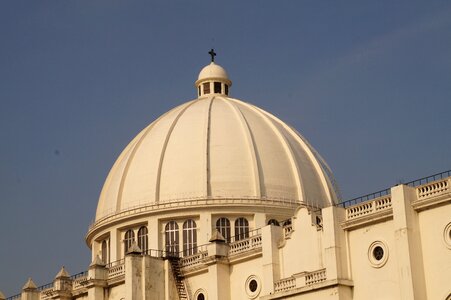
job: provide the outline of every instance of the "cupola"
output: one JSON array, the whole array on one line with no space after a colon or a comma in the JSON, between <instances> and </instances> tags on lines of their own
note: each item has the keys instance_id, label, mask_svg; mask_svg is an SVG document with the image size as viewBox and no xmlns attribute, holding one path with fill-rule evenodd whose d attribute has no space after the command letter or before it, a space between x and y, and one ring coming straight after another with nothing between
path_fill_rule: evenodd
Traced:
<instances>
[{"instance_id":1,"label":"cupola","mask_svg":"<svg viewBox=\"0 0 451 300\"><path fill-rule=\"evenodd\" d=\"M225 69L219 65L214 62L216 54L212 48L209 53L211 56L211 63L202 69L199 74L198 79L195 83L196 89L197 87L198 97L213 95L223 95L227 96L229 93L229 89L232 84Z\"/></svg>"}]
</instances>

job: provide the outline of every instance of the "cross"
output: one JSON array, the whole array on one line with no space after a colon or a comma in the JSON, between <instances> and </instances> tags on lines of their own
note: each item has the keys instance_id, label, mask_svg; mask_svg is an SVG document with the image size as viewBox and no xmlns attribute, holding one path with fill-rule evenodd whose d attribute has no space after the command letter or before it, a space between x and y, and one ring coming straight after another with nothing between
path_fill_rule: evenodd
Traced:
<instances>
[{"instance_id":1,"label":"cross","mask_svg":"<svg viewBox=\"0 0 451 300\"><path fill-rule=\"evenodd\" d=\"M214 61L216 54L214 51L214 49L212 49L208 52L211 56L211 62L215 62Z\"/></svg>"}]
</instances>

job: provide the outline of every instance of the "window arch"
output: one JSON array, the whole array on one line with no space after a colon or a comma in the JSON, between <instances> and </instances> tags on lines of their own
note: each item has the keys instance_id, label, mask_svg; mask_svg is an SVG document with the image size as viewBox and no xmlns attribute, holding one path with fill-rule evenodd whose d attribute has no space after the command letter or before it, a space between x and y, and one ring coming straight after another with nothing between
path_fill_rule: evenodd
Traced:
<instances>
[{"instance_id":1,"label":"window arch","mask_svg":"<svg viewBox=\"0 0 451 300\"><path fill-rule=\"evenodd\" d=\"M280 226L279 222L275 219L271 219L268 221L268 225L271 225Z\"/></svg>"},{"instance_id":2,"label":"window arch","mask_svg":"<svg viewBox=\"0 0 451 300\"><path fill-rule=\"evenodd\" d=\"M235 220L235 239L238 240L244 239L249 237L249 223L247 219L242 217L241 217Z\"/></svg>"},{"instance_id":3,"label":"window arch","mask_svg":"<svg viewBox=\"0 0 451 300\"><path fill-rule=\"evenodd\" d=\"M171 221L166 224L165 229L165 239L166 251L168 255L173 256L178 256L179 250L179 229L178 225L175 221Z\"/></svg>"},{"instance_id":4,"label":"window arch","mask_svg":"<svg viewBox=\"0 0 451 300\"><path fill-rule=\"evenodd\" d=\"M185 221L183 225L183 252L184 256L188 256L197 253L197 235L196 224L194 220L190 219L186 221Z\"/></svg>"},{"instance_id":5,"label":"window arch","mask_svg":"<svg viewBox=\"0 0 451 300\"><path fill-rule=\"evenodd\" d=\"M102 260L105 264L109 263L109 249L108 240L106 239L102 241L101 246L101 254Z\"/></svg>"},{"instance_id":6,"label":"window arch","mask_svg":"<svg viewBox=\"0 0 451 300\"><path fill-rule=\"evenodd\" d=\"M221 234L227 242L230 242L231 233L231 229L230 222L227 218L221 217L223 218L219 218L216 222L216 228Z\"/></svg>"},{"instance_id":7,"label":"window arch","mask_svg":"<svg viewBox=\"0 0 451 300\"><path fill-rule=\"evenodd\" d=\"M148 230L146 226L142 226L138 231L138 246L143 252L147 250L148 250Z\"/></svg>"},{"instance_id":8,"label":"window arch","mask_svg":"<svg viewBox=\"0 0 451 300\"><path fill-rule=\"evenodd\" d=\"M125 233L124 244L124 253L126 254L129 250L135 239L133 230L129 230Z\"/></svg>"}]
</instances>

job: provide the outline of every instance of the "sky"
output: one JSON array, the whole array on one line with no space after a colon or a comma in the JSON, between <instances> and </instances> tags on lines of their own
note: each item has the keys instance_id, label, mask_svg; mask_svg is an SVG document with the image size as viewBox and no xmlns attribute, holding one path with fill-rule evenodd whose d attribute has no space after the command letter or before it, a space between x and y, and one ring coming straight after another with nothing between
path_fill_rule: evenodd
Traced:
<instances>
[{"instance_id":1,"label":"sky","mask_svg":"<svg viewBox=\"0 0 451 300\"><path fill-rule=\"evenodd\" d=\"M71 275L86 270L90 262L90 252L83 239L94 217L98 196L109 170L122 150L139 131L169 109L196 97L194 83L201 68L210 62L208 52L213 47L217 53L216 62L227 70L232 81L231 96L251 103L271 112L301 132L325 159L334 173L344 200L380 190L397 184L451 169L451 1L254 1L36 1L0 1L0 290L7 296L18 294L29 276L39 285L50 283L63 264Z\"/></svg>"}]
</instances>

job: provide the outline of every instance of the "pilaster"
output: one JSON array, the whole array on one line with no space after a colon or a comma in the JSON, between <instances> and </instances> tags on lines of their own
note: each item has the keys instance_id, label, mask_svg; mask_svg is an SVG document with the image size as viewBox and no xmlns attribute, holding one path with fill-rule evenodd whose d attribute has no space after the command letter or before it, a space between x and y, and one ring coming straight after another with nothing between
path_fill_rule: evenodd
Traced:
<instances>
[{"instance_id":1,"label":"pilaster","mask_svg":"<svg viewBox=\"0 0 451 300\"><path fill-rule=\"evenodd\" d=\"M36 285L31 278L29 278L23 287L22 290L21 296L21 300L39 300L39 292Z\"/></svg>"},{"instance_id":2,"label":"pilaster","mask_svg":"<svg viewBox=\"0 0 451 300\"><path fill-rule=\"evenodd\" d=\"M280 279L280 272L279 251L278 247L283 238L283 228L279 226L269 225L262 228L262 255L263 275L262 294L266 295L270 294L274 292L274 282Z\"/></svg>"},{"instance_id":3,"label":"pilaster","mask_svg":"<svg viewBox=\"0 0 451 300\"><path fill-rule=\"evenodd\" d=\"M105 266L105 263L101 260L99 256L96 257L89 267L88 274L89 281L87 285L88 293L88 300L104 300L104 289L107 285L107 270Z\"/></svg>"},{"instance_id":4,"label":"pilaster","mask_svg":"<svg viewBox=\"0 0 451 300\"><path fill-rule=\"evenodd\" d=\"M323 233L324 261L324 265L326 269L326 275L328 280L333 279L347 279L349 276L346 266L347 266L346 259L346 250L345 233L340 224L345 218L345 209L334 206L330 206L322 209Z\"/></svg>"},{"instance_id":5,"label":"pilaster","mask_svg":"<svg viewBox=\"0 0 451 300\"><path fill-rule=\"evenodd\" d=\"M415 189L404 185L401 185L391 188L395 242L396 259L398 266L398 271L400 298L401 300L414 299L418 300L422 299L426 299L426 295L421 243L419 235L418 222L418 217L411 204L416 198Z\"/></svg>"},{"instance_id":6,"label":"pilaster","mask_svg":"<svg viewBox=\"0 0 451 300\"><path fill-rule=\"evenodd\" d=\"M143 257L140 253L132 252L128 252L125 257L125 295L127 295L127 299L134 300L144 300L143 274Z\"/></svg>"},{"instance_id":7,"label":"pilaster","mask_svg":"<svg viewBox=\"0 0 451 300\"><path fill-rule=\"evenodd\" d=\"M211 299L224 300L230 300L231 295L230 290L230 278L229 267L228 262L226 258L228 254L228 246L225 242L224 237L218 232L220 231L215 230L212 235L212 237L210 240L210 244L208 244L208 253L209 255L207 265L208 263L208 268L209 288L208 292Z\"/></svg>"},{"instance_id":8,"label":"pilaster","mask_svg":"<svg viewBox=\"0 0 451 300\"><path fill-rule=\"evenodd\" d=\"M54 299L67 300L71 299L72 293L71 294L72 288L72 281L68 273L63 266L56 276L55 277L53 285L54 287L54 291L55 295L51 297Z\"/></svg>"}]
</instances>

